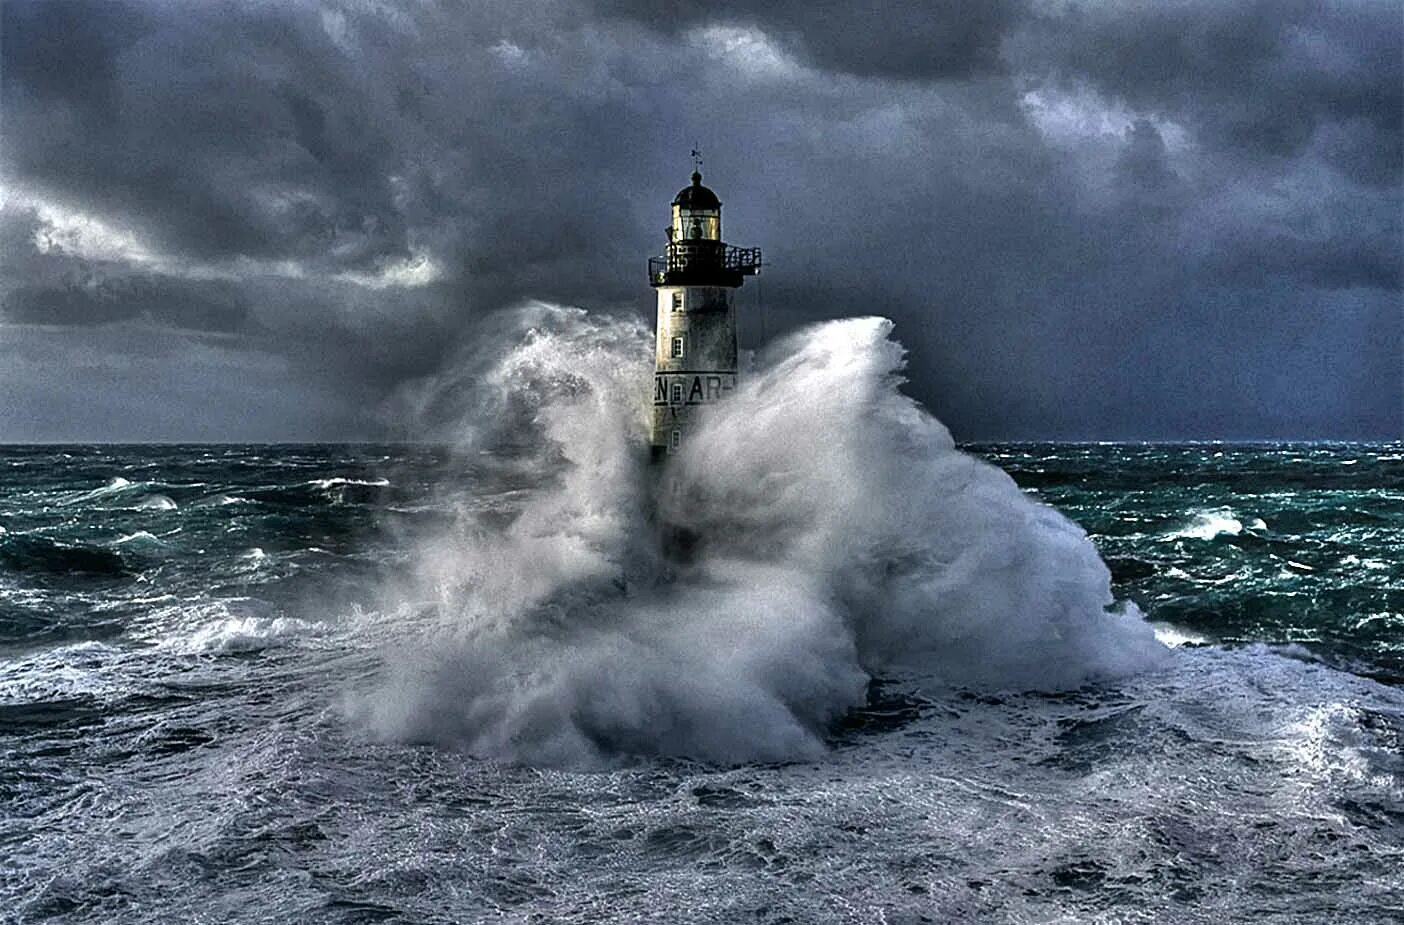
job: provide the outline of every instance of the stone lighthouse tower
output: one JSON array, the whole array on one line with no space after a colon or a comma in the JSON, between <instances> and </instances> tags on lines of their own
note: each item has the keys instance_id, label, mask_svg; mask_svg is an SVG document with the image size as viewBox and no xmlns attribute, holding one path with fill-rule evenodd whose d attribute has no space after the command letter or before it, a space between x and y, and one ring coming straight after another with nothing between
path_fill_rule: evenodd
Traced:
<instances>
[{"instance_id":1,"label":"stone lighthouse tower","mask_svg":"<svg viewBox=\"0 0 1404 925\"><path fill-rule=\"evenodd\" d=\"M656 361L650 441L655 458L678 450L706 407L735 389L737 369L737 333L734 295L746 276L756 274L761 264L761 251L725 245L721 236L721 201L702 182L701 171L693 171L690 184L673 199L666 255L649 259L650 283L657 293Z\"/></svg>"}]
</instances>

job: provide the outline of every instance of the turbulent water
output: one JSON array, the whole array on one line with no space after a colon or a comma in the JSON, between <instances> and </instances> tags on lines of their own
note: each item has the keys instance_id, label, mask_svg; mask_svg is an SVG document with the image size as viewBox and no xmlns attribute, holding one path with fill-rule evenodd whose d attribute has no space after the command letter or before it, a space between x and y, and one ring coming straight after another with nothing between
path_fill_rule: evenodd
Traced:
<instances>
[{"instance_id":1,"label":"turbulent water","mask_svg":"<svg viewBox=\"0 0 1404 925\"><path fill-rule=\"evenodd\" d=\"M837 322L799 333L754 358L736 397L661 471L639 451L650 335L636 325L538 305L505 318L441 378L406 400L435 442L409 446L0 446L0 919L67 922L870 921L1396 921L1404 916L1404 445L953 445L944 428L899 393L902 353L879 318Z\"/></svg>"}]
</instances>

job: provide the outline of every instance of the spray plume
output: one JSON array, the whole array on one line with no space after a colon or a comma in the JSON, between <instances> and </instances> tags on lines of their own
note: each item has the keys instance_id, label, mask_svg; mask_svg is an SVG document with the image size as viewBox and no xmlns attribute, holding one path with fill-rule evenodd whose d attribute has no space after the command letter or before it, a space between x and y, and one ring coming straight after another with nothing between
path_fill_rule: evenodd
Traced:
<instances>
[{"instance_id":1,"label":"spray plume","mask_svg":"<svg viewBox=\"0 0 1404 925\"><path fill-rule=\"evenodd\" d=\"M869 679L898 677L928 684L1052 690L1122 676L1160 664L1168 655L1132 604L1114 606L1107 569L1082 529L1026 496L1004 472L957 450L946 428L899 391L905 355L884 318L857 318L816 325L773 344L745 370L735 396L718 405L661 472L648 464L643 431L652 336L638 323L535 302L503 317L458 366L458 378L437 383L430 402L469 409L459 418L460 445L477 473L455 501L455 528L424 547L419 581L433 592L413 644L391 659L391 674L367 708L381 735L446 744L481 756L541 764L598 764L629 754L678 755L725 763L820 758L829 724L864 702ZM686 564L662 556L659 537L677 529L700 538Z\"/></svg>"}]
</instances>

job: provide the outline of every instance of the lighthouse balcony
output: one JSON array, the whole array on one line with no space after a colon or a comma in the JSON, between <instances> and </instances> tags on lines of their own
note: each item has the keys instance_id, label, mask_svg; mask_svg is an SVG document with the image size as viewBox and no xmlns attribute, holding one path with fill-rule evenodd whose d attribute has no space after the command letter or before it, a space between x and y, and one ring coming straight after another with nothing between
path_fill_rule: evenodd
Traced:
<instances>
[{"instance_id":1,"label":"lighthouse balcony","mask_svg":"<svg viewBox=\"0 0 1404 925\"><path fill-rule=\"evenodd\" d=\"M714 285L736 287L741 286L744 276L755 275L762 264L761 249L734 247L719 241L689 240L670 244L665 256L650 258L648 264L650 284L656 286Z\"/></svg>"}]
</instances>

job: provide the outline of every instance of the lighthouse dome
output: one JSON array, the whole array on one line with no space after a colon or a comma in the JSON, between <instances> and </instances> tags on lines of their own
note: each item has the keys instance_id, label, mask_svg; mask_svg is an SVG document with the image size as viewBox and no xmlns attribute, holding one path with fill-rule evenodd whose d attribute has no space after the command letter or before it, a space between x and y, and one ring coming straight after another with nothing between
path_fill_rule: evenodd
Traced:
<instances>
[{"instance_id":1,"label":"lighthouse dome","mask_svg":"<svg viewBox=\"0 0 1404 925\"><path fill-rule=\"evenodd\" d=\"M691 177L692 181L691 185L682 189L673 200L673 205L690 210L720 210L721 203L715 193L701 183L701 173L695 171Z\"/></svg>"}]
</instances>

